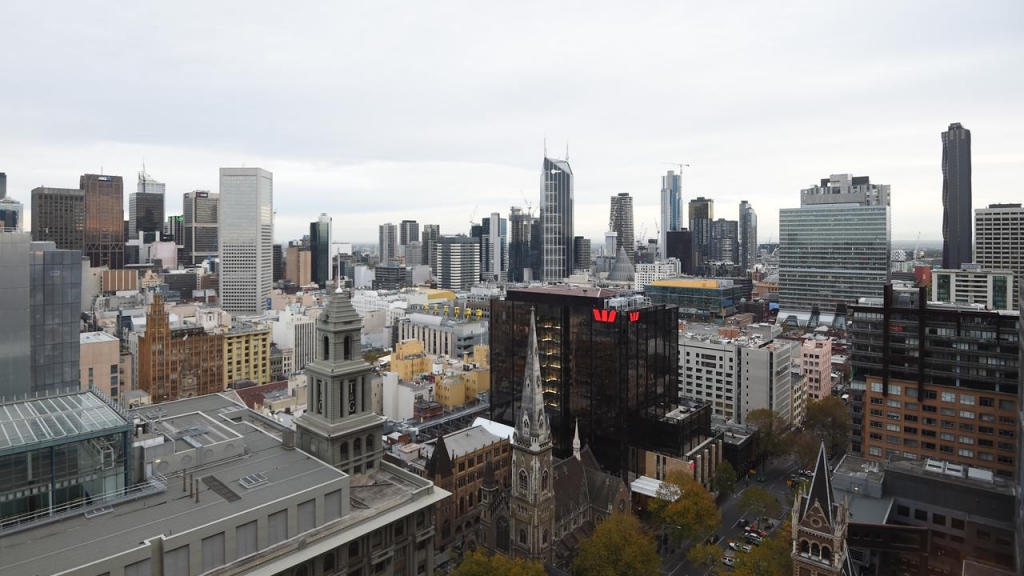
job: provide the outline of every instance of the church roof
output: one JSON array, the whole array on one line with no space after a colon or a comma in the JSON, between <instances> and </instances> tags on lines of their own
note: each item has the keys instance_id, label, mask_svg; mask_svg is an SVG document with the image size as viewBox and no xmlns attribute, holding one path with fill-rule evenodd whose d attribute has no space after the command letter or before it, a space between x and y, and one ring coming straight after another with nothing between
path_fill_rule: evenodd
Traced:
<instances>
[{"instance_id":1,"label":"church roof","mask_svg":"<svg viewBox=\"0 0 1024 576\"><path fill-rule=\"evenodd\" d=\"M830 471L828 468L826 451L823 441L820 446L814 472L809 491L800 514L800 521L806 517L815 502L819 502L822 509L826 515L829 527L835 526L832 485Z\"/></svg>"},{"instance_id":2,"label":"church roof","mask_svg":"<svg viewBox=\"0 0 1024 576\"><path fill-rule=\"evenodd\" d=\"M600 510L607 510L613 507L615 498L623 482L620 478L601 470L589 446L581 449L580 458L570 457L558 462L553 465L556 521L571 514L580 507L581 495L583 504Z\"/></svg>"},{"instance_id":3,"label":"church roof","mask_svg":"<svg viewBox=\"0 0 1024 576\"><path fill-rule=\"evenodd\" d=\"M544 409L544 397L541 377L535 318L535 312L531 309L526 362L522 395L521 408L516 424L516 436L517 442L526 447L540 447L550 442L550 427L547 414Z\"/></svg>"},{"instance_id":4,"label":"church roof","mask_svg":"<svg viewBox=\"0 0 1024 576\"><path fill-rule=\"evenodd\" d=\"M450 477L453 473L453 468L452 461L445 443L444 436L439 434L433 452L426 466L427 478L432 479L439 477Z\"/></svg>"}]
</instances>

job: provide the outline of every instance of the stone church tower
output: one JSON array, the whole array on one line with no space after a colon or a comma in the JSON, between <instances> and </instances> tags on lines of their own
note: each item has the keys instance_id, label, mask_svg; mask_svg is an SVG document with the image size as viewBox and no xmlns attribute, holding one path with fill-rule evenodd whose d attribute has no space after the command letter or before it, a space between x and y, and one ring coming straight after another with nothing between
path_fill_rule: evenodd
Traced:
<instances>
[{"instance_id":1,"label":"stone church tower","mask_svg":"<svg viewBox=\"0 0 1024 576\"><path fill-rule=\"evenodd\" d=\"M522 399L512 443L512 488L510 496L511 520L511 538L513 542L514 556L551 563L554 532L554 501L552 447L549 419L545 412L534 311L531 315Z\"/></svg>"},{"instance_id":2,"label":"stone church tower","mask_svg":"<svg viewBox=\"0 0 1024 576\"><path fill-rule=\"evenodd\" d=\"M295 420L297 446L349 474L359 474L379 466L382 455L382 440L384 418L372 412L371 367L362 357L360 340L362 321L340 287L331 298L326 309L316 322L316 358L304 368L307 375L307 412Z\"/></svg>"},{"instance_id":3,"label":"stone church tower","mask_svg":"<svg viewBox=\"0 0 1024 576\"><path fill-rule=\"evenodd\" d=\"M796 498L792 512L791 525L793 546L792 555L795 576L854 576L854 572L846 545L848 522L848 510L845 503L835 503L824 444L820 448L810 489Z\"/></svg>"}]
</instances>

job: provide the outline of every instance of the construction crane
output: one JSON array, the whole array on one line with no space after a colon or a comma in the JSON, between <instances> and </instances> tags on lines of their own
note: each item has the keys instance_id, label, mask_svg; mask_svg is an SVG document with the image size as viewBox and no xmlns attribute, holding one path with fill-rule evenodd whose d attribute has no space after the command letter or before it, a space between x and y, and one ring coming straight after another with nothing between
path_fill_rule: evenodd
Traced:
<instances>
[{"instance_id":1,"label":"construction crane","mask_svg":"<svg viewBox=\"0 0 1024 576\"><path fill-rule=\"evenodd\" d=\"M691 165L684 163L663 163L665 164L675 166L678 168L680 176L682 175L683 169L684 167L688 167Z\"/></svg>"},{"instance_id":2,"label":"construction crane","mask_svg":"<svg viewBox=\"0 0 1024 576\"><path fill-rule=\"evenodd\" d=\"M531 217L532 218L533 217L532 206L531 202L527 199L526 195L520 191L522 195L523 195L524 203L526 207L527 215Z\"/></svg>"},{"instance_id":3,"label":"construction crane","mask_svg":"<svg viewBox=\"0 0 1024 576\"><path fill-rule=\"evenodd\" d=\"M478 210L478 205L476 205L473 210L470 216L469 222L470 226L474 225L475 223L475 218L477 214Z\"/></svg>"}]
</instances>

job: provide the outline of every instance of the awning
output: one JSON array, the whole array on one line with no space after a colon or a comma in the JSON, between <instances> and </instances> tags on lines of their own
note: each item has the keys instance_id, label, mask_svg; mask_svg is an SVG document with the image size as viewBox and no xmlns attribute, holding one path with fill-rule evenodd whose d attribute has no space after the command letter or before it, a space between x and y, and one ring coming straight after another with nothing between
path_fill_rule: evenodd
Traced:
<instances>
[{"instance_id":1,"label":"awning","mask_svg":"<svg viewBox=\"0 0 1024 576\"><path fill-rule=\"evenodd\" d=\"M643 495L654 498L658 496L658 491L665 483L659 480L645 476L641 476L630 484L631 491L634 493ZM677 496L673 499L673 501L679 497Z\"/></svg>"}]
</instances>

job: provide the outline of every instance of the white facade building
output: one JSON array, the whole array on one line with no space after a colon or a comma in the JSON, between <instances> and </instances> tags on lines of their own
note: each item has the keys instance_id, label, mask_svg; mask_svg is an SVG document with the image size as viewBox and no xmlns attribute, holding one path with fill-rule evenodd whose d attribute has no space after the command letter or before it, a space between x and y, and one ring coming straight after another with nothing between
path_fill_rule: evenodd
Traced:
<instances>
[{"instance_id":1,"label":"white facade building","mask_svg":"<svg viewBox=\"0 0 1024 576\"><path fill-rule=\"evenodd\" d=\"M294 357L292 371L303 370L306 364L314 359L315 351L315 324L314 319L291 310L285 310L280 313L276 319L271 322L273 342L283 349L292 349Z\"/></svg>"},{"instance_id":2,"label":"white facade building","mask_svg":"<svg viewBox=\"0 0 1024 576\"><path fill-rule=\"evenodd\" d=\"M398 374L394 372L385 372L382 376L382 394L383 398L382 415L392 421L404 421L414 418L414 405L417 400L433 401L435 397L435 385L430 382L417 383L400 381Z\"/></svg>"},{"instance_id":3,"label":"white facade building","mask_svg":"<svg viewBox=\"0 0 1024 576\"><path fill-rule=\"evenodd\" d=\"M219 275L219 303L224 310L235 315L258 315L264 310L271 291L273 278L273 177L270 172L259 168L220 168L220 204L218 229L220 262Z\"/></svg>"},{"instance_id":4,"label":"white facade building","mask_svg":"<svg viewBox=\"0 0 1024 576\"><path fill-rule=\"evenodd\" d=\"M1016 299L1010 292L1014 284L1014 272L1006 270L996 271L980 269L978 265L966 264L959 270L932 269L931 300L939 302L979 304L990 310L1015 310Z\"/></svg>"},{"instance_id":5,"label":"white facade building","mask_svg":"<svg viewBox=\"0 0 1024 576\"><path fill-rule=\"evenodd\" d=\"M985 270L1009 270L1016 276L1011 295L1019 294L1020 280L1024 270L1024 207L1020 204L993 204L986 208L975 210L975 263ZM1015 296L1011 296L1011 305L1015 310L1019 305Z\"/></svg>"},{"instance_id":6,"label":"white facade building","mask_svg":"<svg viewBox=\"0 0 1024 576\"><path fill-rule=\"evenodd\" d=\"M675 258L671 258L666 260L653 263L640 263L635 266L634 290L639 291L655 281L678 276L682 273L681 262Z\"/></svg>"}]
</instances>

